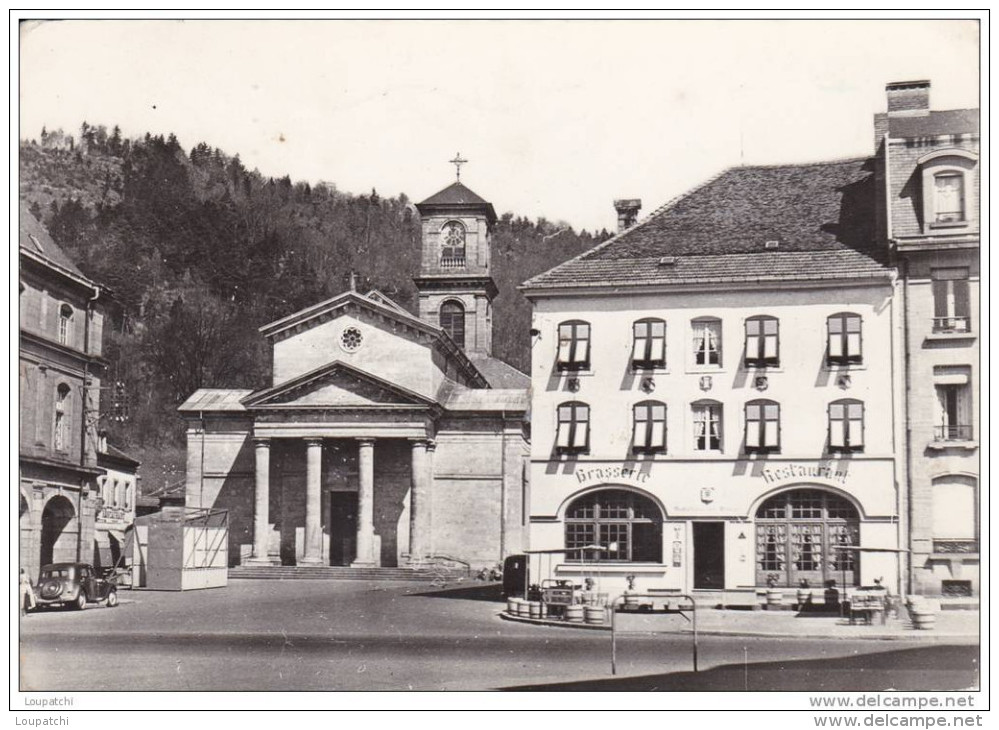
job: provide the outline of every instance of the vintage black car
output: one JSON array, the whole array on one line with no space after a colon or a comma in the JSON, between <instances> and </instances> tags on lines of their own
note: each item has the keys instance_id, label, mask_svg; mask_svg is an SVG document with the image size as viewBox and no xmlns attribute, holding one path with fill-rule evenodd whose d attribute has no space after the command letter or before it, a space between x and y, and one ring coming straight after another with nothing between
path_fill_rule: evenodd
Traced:
<instances>
[{"instance_id":1,"label":"vintage black car","mask_svg":"<svg viewBox=\"0 0 999 730\"><path fill-rule=\"evenodd\" d=\"M113 574L106 577L95 570L89 563L56 563L42 567L38 583L35 590L38 607L59 605L68 606L80 610L85 609L89 603L103 603L112 608L118 605L117 586Z\"/></svg>"}]
</instances>

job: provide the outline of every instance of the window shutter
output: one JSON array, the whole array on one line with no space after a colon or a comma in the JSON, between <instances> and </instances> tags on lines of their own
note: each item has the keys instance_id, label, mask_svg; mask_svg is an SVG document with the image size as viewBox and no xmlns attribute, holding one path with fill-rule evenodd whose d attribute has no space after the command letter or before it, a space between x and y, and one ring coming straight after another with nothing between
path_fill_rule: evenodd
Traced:
<instances>
[{"instance_id":1,"label":"window shutter","mask_svg":"<svg viewBox=\"0 0 999 730\"><path fill-rule=\"evenodd\" d=\"M831 415L829 423L829 444L831 448L843 448L845 445L844 420Z\"/></svg>"},{"instance_id":2,"label":"window shutter","mask_svg":"<svg viewBox=\"0 0 999 730\"><path fill-rule=\"evenodd\" d=\"M570 333L565 331L560 328L558 361L563 364L567 364L571 362L572 339Z\"/></svg>"},{"instance_id":3,"label":"window shutter","mask_svg":"<svg viewBox=\"0 0 999 730\"><path fill-rule=\"evenodd\" d=\"M665 448L665 420L653 420L651 423L651 435L649 445L650 447L662 449Z\"/></svg>"},{"instance_id":4,"label":"window shutter","mask_svg":"<svg viewBox=\"0 0 999 730\"><path fill-rule=\"evenodd\" d=\"M645 357L647 350L647 344L648 340L643 336L641 336L636 332L633 345L632 360L635 362L641 362L645 361Z\"/></svg>"},{"instance_id":5,"label":"window shutter","mask_svg":"<svg viewBox=\"0 0 999 730\"><path fill-rule=\"evenodd\" d=\"M661 362L665 360L665 341L664 337L653 337L651 340L650 361Z\"/></svg>"},{"instance_id":6,"label":"window shutter","mask_svg":"<svg viewBox=\"0 0 999 730\"><path fill-rule=\"evenodd\" d=\"M760 407L755 405L749 405L746 410L746 446L750 448L757 448L761 445L759 440L761 431L760 414Z\"/></svg>"},{"instance_id":7,"label":"window shutter","mask_svg":"<svg viewBox=\"0 0 999 730\"><path fill-rule=\"evenodd\" d=\"M588 420L577 420L574 425L573 443L572 444L573 448L578 449L585 449L588 442L588 434L589 424ZM579 411L577 411L577 419L579 416Z\"/></svg>"},{"instance_id":8,"label":"window shutter","mask_svg":"<svg viewBox=\"0 0 999 730\"><path fill-rule=\"evenodd\" d=\"M635 448L644 448L648 446L648 422L647 418L648 414L644 406L638 406L634 412L634 426L633 441Z\"/></svg>"}]
</instances>

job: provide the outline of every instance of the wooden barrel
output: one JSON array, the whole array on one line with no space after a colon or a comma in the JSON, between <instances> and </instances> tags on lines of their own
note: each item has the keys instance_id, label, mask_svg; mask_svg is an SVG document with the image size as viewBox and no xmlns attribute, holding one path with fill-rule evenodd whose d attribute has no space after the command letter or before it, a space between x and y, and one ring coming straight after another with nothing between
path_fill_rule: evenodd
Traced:
<instances>
[{"instance_id":1,"label":"wooden barrel","mask_svg":"<svg viewBox=\"0 0 999 730\"><path fill-rule=\"evenodd\" d=\"M542 616L542 604L537 601L532 601L528 603L529 607L529 617L533 619L540 619Z\"/></svg>"},{"instance_id":2,"label":"wooden barrel","mask_svg":"<svg viewBox=\"0 0 999 730\"><path fill-rule=\"evenodd\" d=\"M931 630L935 628L936 619L936 615L935 611L925 609L917 607L910 611L911 618L914 629L921 630Z\"/></svg>"},{"instance_id":3,"label":"wooden barrel","mask_svg":"<svg viewBox=\"0 0 999 730\"><path fill-rule=\"evenodd\" d=\"M517 611L517 603L520 599L513 597L508 597L507 606L507 613L511 615L516 615Z\"/></svg>"},{"instance_id":4,"label":"wooden barrel","mask_svg":"<svg viewBox=\"0 0 999 730\"><path fill-rule=\"evenodd\" d=\"M584 611L585 623L590 624L600 624L604 623L605 617L605 609L601 606L585 606Z\"/></svg>"},{"instance_id":5,"label":"wooden barrel","mask_svg":"<svg viewBox=\"0 0 999 730\"><path fill-rule=\"evenodd\" d=\"M567 621L573 623L583 623L584 619L584 606L577 604L566 606L565 615Z\"/></svg>"},{"instance_id":6,"label":"wooden barrel","mask_svg":"<svg viewBox=\"0 0 999 730\"><path fill-rule=\"evenodd\" d=\"M524 599L518 599L517 610L517 615L524 617L529 617L529 602Z\"/></svg>"}]
</instances>

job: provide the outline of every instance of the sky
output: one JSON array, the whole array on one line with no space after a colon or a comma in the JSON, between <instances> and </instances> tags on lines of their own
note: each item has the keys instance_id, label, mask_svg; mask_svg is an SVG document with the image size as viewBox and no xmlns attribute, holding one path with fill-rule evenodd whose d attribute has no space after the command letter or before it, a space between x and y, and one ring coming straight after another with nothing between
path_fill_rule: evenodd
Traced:
<instances>
[{"instance_id":1,"label":"sky","mask_svg":"<svg viewBox=\"0 0 999 730\"><path fill-rule=\"evenodd\" d=\"M20 35L20 137L37 138L43 126L76 134L81 123L119 125L126 136L175 133L186 150L204 141L270 176L290 175L294 181L327 181L348 192L426 198L455 180L449 162L458 152L470 162L462 168L462 181L502 212L560 221L591 230L616 227L613 198L641 197L645 214L729 166L813 161L867 155L873 151L872 114L884 110L886 82L929 78L933 109L978 107L979 27L975 20L532 20L528 21L346 20L70 20L22 24Z\"/></svg>"}]
</instances>

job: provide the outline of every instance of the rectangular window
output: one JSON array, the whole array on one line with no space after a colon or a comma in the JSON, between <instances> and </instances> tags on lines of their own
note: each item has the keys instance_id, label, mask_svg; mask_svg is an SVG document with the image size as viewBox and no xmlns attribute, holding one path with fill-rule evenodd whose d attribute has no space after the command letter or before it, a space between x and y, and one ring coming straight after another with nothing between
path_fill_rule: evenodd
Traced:
<instances>
[{"instance_id":1,"label":"rectangular window","mask_svg":"<svg viewBox=\"0 0 999 730\"><path fill-rule=\"evenodd\" d=\"M558 406L557 448L560 452L573 453L584 452L588 450L589 442L589 407L584 404L566 404Z\"/></svg>"},{"instance_id":2,"label":"rectangular window","mask_svg":"<svg viewBox=\"0 0 999 730\"><path fill-rule=\"evenodd\" d=\"M779 405L775 403L751 403L746 405L746 451L778 451L780 446L780 432Z\"/></svg>"},{"instance_id":3,"label":"rectangular window","mask_svg":"<svg viewBox=\"0 0 999 730\"><path fill-rule=\"evenodd\" d=\"M633 447L636 452L660 452L666 450L666 406L661 403L639 403L634 408Z\"/></svg>"},{"instance_id":4,"label":"rectangular window","mask_svg":"<svg viewBox=\"0 0 999 730\"><path fill-rule=\"evenodd\" d=\"M827 319L827 364L845 364L862 362L862 321L860 315L846 314L836 314Z\"/></svg>"},{"instance_id":5,"label":"rectangular window","mask_svg":"<svg viewBox=\"0 0 999 730\"><path fill-rule=\"evenodd\" d=\"M938 424L935 430L935 440L940 441L968 441L973 439L971 414L972 408L970 384L936 384L939 407Z\"/></svg>"},{"instance_id":6,"label":"rectangular window","mask_svg":"<svg viewBox=\"0 0 999 730\"><path fill-rule=\"evenodd\" d=\"M767 366L777 366L779 362L779 321L775 318L770 317L766 318L747 319L745 324L746 330L746 353L745 364L752 367Z\"/></svg>"},{"instance_id":7,"label":"rectangular window","mask_svg":"<svg viewBox=\"0 0 999 730\"><path fill-rule=\"evenodd\" d=\"M849 451L862 450L864 443L863 404L858 402L849 402L845 403L832 403L829 407L829 443L830 449Z\"/></svg>"},{"instance_id":8,"label":"rectangular window","mask_svg":"<svg viewBox=\"0 0 999 730\"><path fill-rule=\"evenodd\" d=\"M590 365L590 324L583 322L568 322L559 325L558 360L557 365L559 370L581 370L588 369Z\"/></svg>"},{"instance_id":9,"label":"rectangular window","mask_svg":"<svg viewBox=\"0 0 999 730\"><path fill-rule=\"evenodd\" d=\"M933 269L931 273L934 309L933 332L971 332L970 313L969 268L964 267L952 267L954 268Z\"/></svg>"},{"instance_id":10,"label":"rectangular window","mask_svg":"<svg viewBox=\"0 0 999 730\"><path fill-rule=\"evenodd\" d=\"M698 404L693 407L695 451L721 451L721 404Z\"/></svg>"},{"instance_id":11,"label":"rectangular window","mask_svg":"<svg viewBox=\"0 0 999 730\"><path fill-rule=\"evenodd\" d=\"M693 346L696 365L721 365L721 322L716 320L696 321L692 322L693 330Z\"/></svg>"},{"instance_id":12,"label":"rectangular window","mask_svg":"<svg viewBox=\"0 0 999 730\"><path fill-rule=\"evenodd\" d=\"M633 326L634 338L632 356L632 363L634 368L660 368L665 367L665 333L666 323L661 320L636 321Z\"/></svg>"},{"instance_id":13,"label":"rectangular window","mask_svg":"<svg viewBox=\"0 0 999 730\"><path fill-rule=\"evenodd\" d=\"M964 176L958 172L950 174L939 174L934 177L935 189L934 207L935 211L935 219L936 223L960 222L965 220L964 198Z\"/></svg>"}]
</instances>

